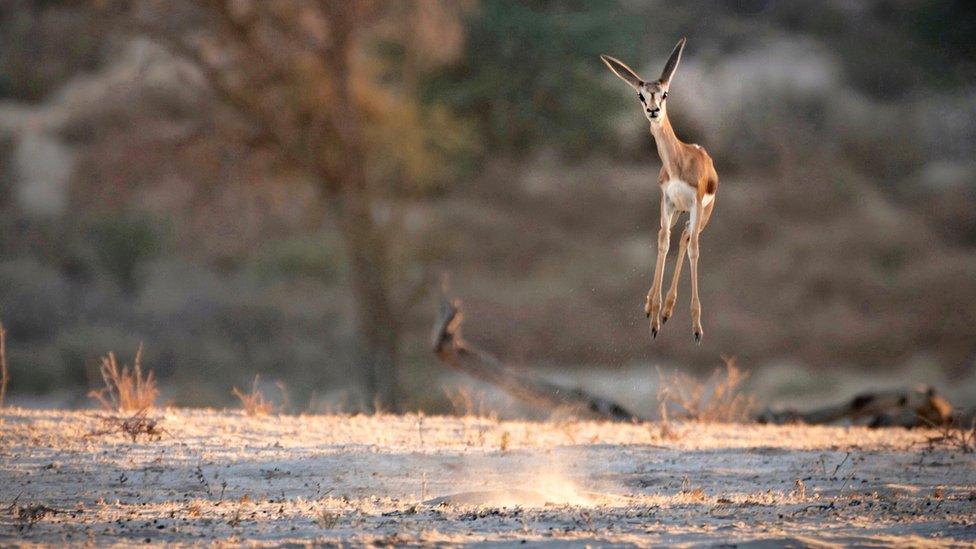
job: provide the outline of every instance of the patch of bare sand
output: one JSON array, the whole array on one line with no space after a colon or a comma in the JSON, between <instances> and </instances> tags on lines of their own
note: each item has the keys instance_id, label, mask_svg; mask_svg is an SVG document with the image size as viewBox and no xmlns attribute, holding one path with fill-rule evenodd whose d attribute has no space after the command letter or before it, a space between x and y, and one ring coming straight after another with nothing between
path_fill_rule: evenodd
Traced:
<instances>
[{"instance_id":1,"label":"patch of bare sand","mask_svg":"<svg viewBox=\"0 0 976 549\"><path fill-rule=\"evenodd\" d=\"M662 438L658 424L623 425L592 422L528 422L470 418L403 416L284 416L248 417L238 412L172 409L153 412L164 432L158 441L142 436L135 443L123 433L89 434L106 431L100 413L11 409L0 412L0 543L129 545L146 541L190 545L220 542L274 545L285 543L471 544L488 545L565 543L630 546L734 543L755 546L908 545L971 546L976 536L976 458L949 448L928 448L924 441L932 432L864 428L677 424L674 438Z\"/></svg>"}]
</instances>

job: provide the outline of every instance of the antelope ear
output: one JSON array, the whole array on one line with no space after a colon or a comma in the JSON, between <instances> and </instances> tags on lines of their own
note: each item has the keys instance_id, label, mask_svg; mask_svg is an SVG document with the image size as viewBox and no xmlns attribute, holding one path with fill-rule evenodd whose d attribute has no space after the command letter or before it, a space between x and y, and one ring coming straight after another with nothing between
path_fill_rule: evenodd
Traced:
<instances>
[{"instance_id":1,"label":"antelope ear","mask_svg":"<svg viewBox=\"0 0 976 549\"><path fill-rule=\"evenodd\" d=\"M636 89L640 87L644 82L635 72L622 62L608 55L601 55L600 57L607 66L613 73Z\"/></svg>"},{"instance_id":2,"label":"antelope ear","mask_svg":"<svg viewBox=\"0 0 976 549\"><path fill-rule=\"evenodd\" d=\"M673 51L665 66L661 76L661 81L666 84L670 83L670 81L679 63L684 46L686 42L686 38L682 37L678 42Z\"/></svg>"}]
</instances>

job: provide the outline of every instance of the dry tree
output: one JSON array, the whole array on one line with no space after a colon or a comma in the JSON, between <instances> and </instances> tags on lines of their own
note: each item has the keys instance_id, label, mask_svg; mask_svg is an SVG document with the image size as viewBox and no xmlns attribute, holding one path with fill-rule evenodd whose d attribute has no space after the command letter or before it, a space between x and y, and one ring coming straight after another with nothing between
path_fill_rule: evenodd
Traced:
<instances>
[{"instance_id":1,"label":"dry tree","mask_svg":"<svg viewBox=\"0 0 976 549\"><path fill-rule=\"evenodd\" d=\"M114 353L110 352L101 360L100 373L106 388L90 391L89 397L95 399L105 410L128 411L136 411L154 407L159 394L154 374L151 370L143 375L141 365L143 347L141 343L135 357L132 369L126 364L120 369Z\"/></svg>"}]
</instances>

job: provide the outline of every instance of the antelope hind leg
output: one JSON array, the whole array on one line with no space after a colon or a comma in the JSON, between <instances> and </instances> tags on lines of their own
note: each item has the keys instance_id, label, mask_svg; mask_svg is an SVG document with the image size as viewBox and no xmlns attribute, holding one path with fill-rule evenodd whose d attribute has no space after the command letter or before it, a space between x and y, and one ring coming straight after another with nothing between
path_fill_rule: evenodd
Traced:
<instances>
[{"instance_id":1,"label":"antelope hind leg","mask_svg":"<svg viewBox=\"0 0 976 549\"><path fill-rule=\"evenodd\" d=\"M686 224L679 243L679 249L671 284L665 299L661 320L662 327L672 315L676 301L680 276L687 249L688 243L690 239L690 233L689 224Z\"/></svg>"}]
</instances>

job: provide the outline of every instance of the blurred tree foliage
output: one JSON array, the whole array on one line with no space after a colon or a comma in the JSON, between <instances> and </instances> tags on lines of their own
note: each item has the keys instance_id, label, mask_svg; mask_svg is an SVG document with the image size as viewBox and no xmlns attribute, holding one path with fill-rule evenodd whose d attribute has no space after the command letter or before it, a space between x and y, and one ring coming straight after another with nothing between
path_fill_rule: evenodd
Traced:
<instances>
[{"instance_id":1,"label":"blurred tree foliage","mask_svg":"<svg viewBox=\"0 0 976 549\"><path fill-rule=\"evenodd\" d=\"M643 32L640 18L631 13L619 2L584 0L571 1L535 0L516 2L492 0L483 3L466 19L466 41L462 55L455 63L427 75L423 95L428 102L444 102L458 113L476 121L492 152L523 153L541 145L553 145L569 155L608 147L612 140L611 124L614 116L623 107L618 90L609 91L611 82L598 56L607 52L626 59L638 58Z\"/></svg>"},{"instance_id":2,"label":"blurred tree foliage","mask_svg":"<svg viewBox=\"0 0 976 549\"><path fill-rule=\"evenodd\" d=\"M53 0L4 0L0 5L0 98L12 98L31 101L38 101L62 84L66 73L96 69L100 60L104 43L102 24L96 11L80 9L86 7L85 2L64 2Z\"/></svg>"},{"instance_id":3,"label":"blurred tree foliage","mask_svg":"<svg viewBox=\"0 0 976 549\"><path fill-rule=\"evenodd\" d=\"M138 270L141 265L158 253L162 247L162 236L153 223L145 217L130 214L104 218L95 222L91 229L91 239L100 267L110 274L122 290L131 296L138 289Z\"/></svg>"}]
</instances>

